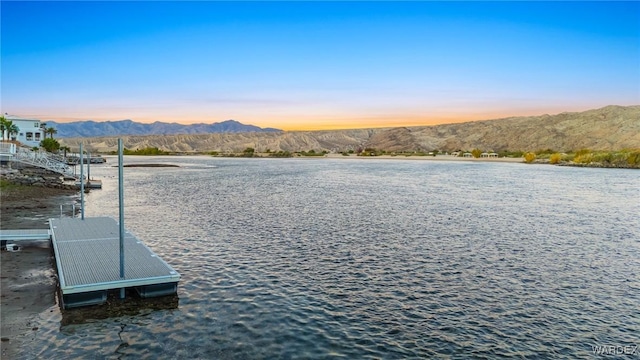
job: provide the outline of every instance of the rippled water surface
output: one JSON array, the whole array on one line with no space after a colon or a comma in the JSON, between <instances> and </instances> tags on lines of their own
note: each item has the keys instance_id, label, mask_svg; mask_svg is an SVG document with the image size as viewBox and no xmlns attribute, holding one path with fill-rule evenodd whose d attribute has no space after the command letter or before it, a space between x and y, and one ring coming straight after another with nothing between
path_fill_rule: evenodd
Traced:
<instances>
[{"instance_id":1,"label":"rippled water surface","mask_svg":"<svg viewBox=\"0 0 640 360\"><path fill-rule=\"evenodd\" d=\"M125 226L182 274L176 305L164 310L140 308L137 313L69 323L56 306L40 316L38 333L25 351L26 357L51 358L278 358L497 358L502 357L571 358L592 356L592 345L640 345L640 171L591 169L500 163L478 163L361 159L223 159L203 157L126 157L125 163L178 163L181 168L125 168ZM103 180L104 188L87 195L86 216L118 216L116 158L109 158L109 166L92 166L92 175Z\"/></svg>"}]
</instances>

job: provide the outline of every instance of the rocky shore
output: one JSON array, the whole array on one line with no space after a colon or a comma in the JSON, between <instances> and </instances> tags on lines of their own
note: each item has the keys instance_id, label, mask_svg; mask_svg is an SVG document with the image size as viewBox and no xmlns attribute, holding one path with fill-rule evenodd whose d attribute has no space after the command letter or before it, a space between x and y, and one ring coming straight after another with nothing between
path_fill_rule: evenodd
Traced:
<instances>
[{"instance_id":1,"label":"rocky shore","mask_svg":"<svg viewBox=\"0 0 640 360\"><path fill-rule=\"evenodd\" d=\"M77 190L77 186L72 183L65 183L63 177L58 174L49 172L38 168L30 167L25 167L17 169L3 169L0 173L0 177L9 183L16 185L31 186L44 188L68 190Z\"/></svg>"},{"instance_id":2,"label":"rocky shore","mask_svg":"<svg viewBox=\"0 0 640 360\"><path fill-rule=\"evenodd\" d=\"M51 173L37 168L27 167L10 169L2 167L0 171L0 228L5 229L19 229L48 228L47 219L60 216L60 206L62 205L64 215L71 215L73 204L77 204L79 197L78 187L73 183L67 183L59 174Z\"/></svg>"}]
</instances>

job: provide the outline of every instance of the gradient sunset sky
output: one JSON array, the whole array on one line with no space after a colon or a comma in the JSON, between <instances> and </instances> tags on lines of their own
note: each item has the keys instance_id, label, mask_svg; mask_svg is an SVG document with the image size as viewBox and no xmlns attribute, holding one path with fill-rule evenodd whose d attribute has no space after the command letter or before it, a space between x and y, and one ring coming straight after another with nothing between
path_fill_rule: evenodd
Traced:
<instances>
[{"instance_id":1,"label":"gradient sunset sky","mask_svg":"<svg viewBox=\"0 0 640 360\"><path fill-rule=\"evenodd\" d=\"M609 105L640 105L640 2L169 2L1 2L1 113L58 121L130 119L141 122L212 123L232 119L248 124L292 130L426 125L511 116L580 111Z\"/></svg>"}]
</instances>

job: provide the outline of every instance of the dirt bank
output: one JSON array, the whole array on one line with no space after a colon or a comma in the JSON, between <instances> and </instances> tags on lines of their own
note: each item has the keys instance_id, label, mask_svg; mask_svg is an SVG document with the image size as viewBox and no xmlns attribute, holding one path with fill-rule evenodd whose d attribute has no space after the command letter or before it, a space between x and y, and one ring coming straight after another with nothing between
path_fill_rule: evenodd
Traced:
<instances>
[{"instance_id":1,"label":"dirt bank","mask_svg":"<svg viewBox=\"0 0 640 360\"><path fill-rule=\"evenodd\" d=\"M2 251L0 255L0 314L1 320L0 335L2 340L0 344L1 349L0 358L4 359L21 358L20 351L22 344L32 338L39 328L34 323L38 315L55 304L56 278L51 249L48 241L34 241L32 242L21 242L22 249L17 252ZM72 213L72 204L78 203L79 191L33 186L18 186L3 181L0 190L0 229L41 229L48 228L48 218L60 217L60 205L63 205L64 214L68 216Z\"/></svg>"},{"instance_id":2,"label":"dirt bank","mask_svg":"<svg viewBox=\"0 0 640 360\"><path fill-rule=\"evenodd\" d=\"M30 186L21 186L4 184L0 190L0 228L5 229L31 229L48 228L47 219L60 216L60 205L63 205L63 214L71 215L73 207L72 205L78 203L79 195L77 190L70 190Z\"/></svg>"},{"instance_id":3,"label":"dirt bank","mask_svg":"<svg viewBox=\"0 0 640 360\"><path fill-rule=\"evenodd\" d=\"M1 323L0 332L2 340L0 344L1 349L0 358L5 359L21 358L20 350L23 343L33 337L39 329L36 325L36 320L39 314L56 304L55 293L57 285L51 250L47 242L28 242L23 245L22 251L10 252L3 251L0 255L0 264L1 270L0 283Z\"/></svg>"}]
</instances>

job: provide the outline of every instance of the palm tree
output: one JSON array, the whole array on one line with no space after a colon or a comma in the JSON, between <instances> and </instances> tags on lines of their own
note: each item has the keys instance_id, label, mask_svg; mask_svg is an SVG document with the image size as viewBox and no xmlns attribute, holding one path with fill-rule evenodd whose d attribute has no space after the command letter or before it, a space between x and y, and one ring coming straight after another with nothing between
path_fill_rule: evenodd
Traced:
<instances>
[{"instance_id":1,"label":"palm tree","mask_svg":"<svg viewBox=\"0 0 640 360\"><path fill-rule=\"evenodd\" d=\"M13 121L9 120L7 120L4 116L0 116L0 130L2 133L2 139L4 142L5 136L5 131L7 134L7 140L10 140L11 136L18 133L19 129L17 125L13 124Z\"/></svg>"},{"instance_id":2,"label":"palm tree","mask_svg":"<svg viewBox=\"0 0 640 360\"><path fill-rule=\"evenodd\" d=\"M56 134L57 134L57 130L55 128L51 127L50 127L45 130L46 135L47 134L50 134L50 136L53 140L53 135Z\"/></svg>"},{"instance_id":3,"label":"palm tree","mask_svg":"<svg viewBox=\"0 0 640 360\"><path fill-rule=\"evenodd\" d=\"M6 131L7 129L8 135L8 139L10 140L12 135L16 134L20 131L18 126L14 124L13 123L12 121L8 121L7 124L8 125Z\"/></svg>"},{"instance_id":4,"label":"palm tree","mask_svg":"<svg viewBox=\"0 0 640 360\"><path fill-rule=\"evenodd\" d=\"M67 146L63 146L58 150L62 150L64 153L64 158L66 158L67 154L67 152L69 152L72 150Z\"/></svg>"},{"instance_id":5,"label":"palm tree","mask_svg":"<svg viewBox=\"0 0 640 360\"><path fill-rule=\"evenodd\" d=\"M7 131L7 120L4 115L0 115L0 132L2 136L2 141L4 141L4 135L6 129Z\"/></svg>"}]
</instances>

